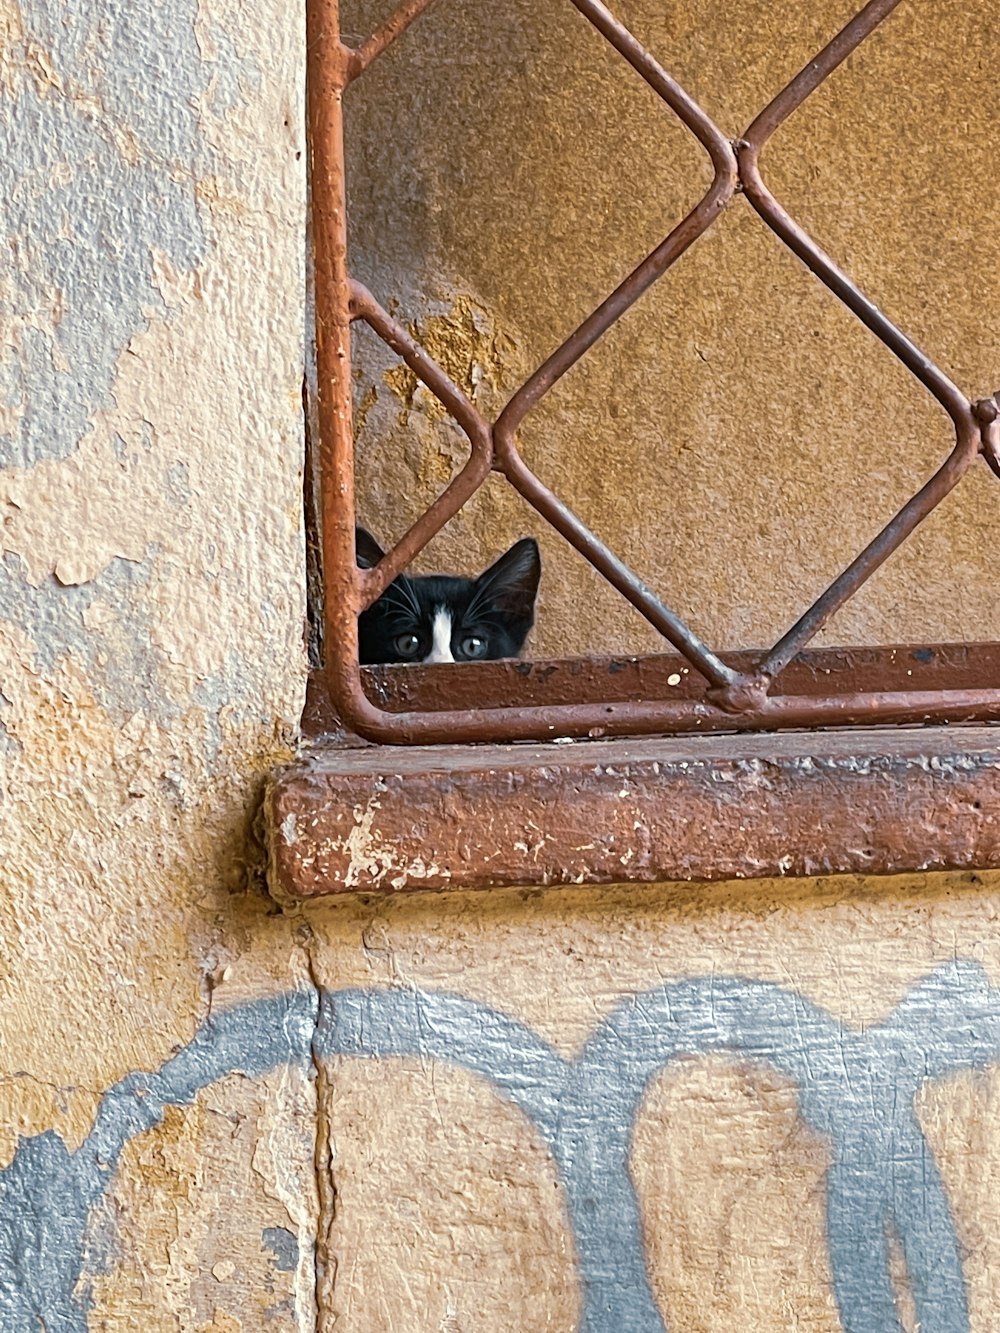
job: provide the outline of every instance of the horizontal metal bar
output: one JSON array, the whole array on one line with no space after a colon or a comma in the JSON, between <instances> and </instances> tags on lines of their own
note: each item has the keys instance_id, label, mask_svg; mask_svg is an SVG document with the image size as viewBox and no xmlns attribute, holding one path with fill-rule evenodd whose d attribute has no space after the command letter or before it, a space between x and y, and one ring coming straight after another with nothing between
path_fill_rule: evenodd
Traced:
<instances>
[{"instance_id":1,"label":"horizontal metal bar","mask_svg":"<svg viewBox=\"0 0 1000 1333\"><path fill-rule=\"evenodd\" d=\"M943 696L940 691L861 692L817 697L770 696L753 709L736 715L706 701L656 701L511 708L392 713L371 702L361 684L359 667L336 696L343 722L363 739L392 744L432 744L450 742L498 742L641 735L662 732L679 733L726 731L756 731L889 724L1000 721L1000 688L954 690Z\"/></svg>"},{"instance_id":2,"label":"horizontal metal bar","mask_svg":"<svg viewBox=\"0 0 1000 1333\"><path fill-rule=\"evenodd\" d=\"M362 668L362 689L379 707L391 712L460 712L465 710L662 701L670 703L705 699L708 687L705 677L680 656L666 653L637 657L604 657L459 663L442 666L415 665ZM1000 643L915 644L811 649L797 656L783 672L774 693L784 696L836 696L861 693L940 692L975 689L1000 680ZM322 672L311 675L302 729L310 738L336 735L340 727ZM727 653L727 663L738 672L753 673L761 655L757 650Z\"/></svg>"}]
</instances>

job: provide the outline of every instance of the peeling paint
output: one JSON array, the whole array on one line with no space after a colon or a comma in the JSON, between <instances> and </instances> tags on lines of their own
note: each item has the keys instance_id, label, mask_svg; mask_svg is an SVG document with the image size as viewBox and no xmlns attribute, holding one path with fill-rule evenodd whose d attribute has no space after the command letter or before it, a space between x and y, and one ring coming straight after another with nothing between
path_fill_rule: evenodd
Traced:
<instances>
[{"instance_id":1,"label":"peeling paint","mask_svg":"<svg viewBox=\"0 0 1000 1333\"><path fill-rule=\"evenodd\" d=\"M304 235L302 36L298 20L266 0L204 0L116 9L96 0L67 8L53 0L0 3L0 85L9 111L0 132L0 211L9 260L0 279L0 753L0 957L4 1067L0 1072L0 1163L14 1160L27 1136L54 1131L73 1153L92 1130L102 1088L130 1069L154 1068L190 1038L229 976L233 959L249 953L256 993L284 989L299 952L286 933L270 930L267 901L249 890L260 857L250 834L264 773L291 750L304 688L301 489ZM295 1124L312 1125L292 1081L283 1074L247 1133L257 1162L248 1184L263 1225L288 1226L308 1244L308 1176L295 1176ZM93 1220L93 1278L120 1267L138 1196L166 1171L182 1196L208 1168L198 1160L195 1120L166 1126L191 1140L139 1155L115 1212ZM295 1306L274 1328L312 1328L312 1281L305 1262L266 1302ZM174 1205L160 1235L170 1282L202 1267ZM213 209L200 188L204 181L234 208ZM206 1323L239 1305L221 1294ZM202 1108L209 1143L219 1104ZM44 1139L36 1153L55 1164L59 1150ZM117 1312L128 1326L128 1287ZM149 1327L170 1308L165 1296Z\"/></svg>"},{"instance_id":2,"label":"peeling paint","mask_svg":"<svg viewBox=\"0 0 1000 1333\"><path fill-rule=\"evenodd\" d=\"M192 268L205 256L205 240L196 205L192 179L212 161L197 126L194 104L207 82L194 38L195 0L160 7L130 6L110 18L99 0L86 0L74 8L74 23L66 24L59 0L32 0L7 21L4 65L14 96L0 133L0 183L7 229L16 240L5 280L8 288L0 346L5 363L7 425L0 439L0 465L30 468L41 460L66 457L76 449L97 409L110 407L115 364L158 304L153 282L152 249L159 249L181 268Z\"/></svg>"},{"instance_id":3,"label":"peeling paint","mask_svg":"<svg viewBox=\"0 0 1000 1333\"><path fill-rule=\"evenodd\" d=\"M387 840L375 825L381 803L377 795L371 795L365 807L355 806L353 812L353 826L344 837L328 837L317 842L311 859L322 874L322 867L336 864L338 858L346 858L343 874L343 886L348 889L363 886L377 887L384 881L397 891L405 888L410 882L451 877L449 870L418 854L402 856L393 841ZM297 839L297 827L293 821L292 827ZM287 827L287 817L282 826Z\"/></svg>"},{"instance_id":4,"label":"peeling paint","mask_svg":"<svg viewBox=\"0 0 1000 1333\"><path fill-rule=\"evenodd\" d=\"M454 382L474 403L482 399L484 387L497 392L512 384L518 342L510 333L498 329L486 308L466 294L458 294L448 313L427 315L410 323L409 332ZM403 406L402 424L407 424L410 413L416 406L432 420L443 420L446 414L440 401L426 390L410 368L402 364L384 373L382 378ZM374 398L361 400L372 405Z\"/></svg>"}]
</instances>

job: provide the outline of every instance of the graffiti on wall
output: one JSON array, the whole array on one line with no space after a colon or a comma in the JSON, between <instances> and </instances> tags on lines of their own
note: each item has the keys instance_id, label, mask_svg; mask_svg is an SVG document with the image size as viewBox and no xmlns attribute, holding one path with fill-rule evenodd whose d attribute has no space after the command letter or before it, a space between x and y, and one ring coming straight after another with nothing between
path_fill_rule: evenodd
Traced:
<instances>
[{"instance_id":1,"label":"graffiti on wall","mask_svg":"<svg viewBox=\"0 0 1000 1333\"><path fill-rule=\"evenodd\" d=\"M583 1300L580 1333L668 1333L670 1314L657 1308L647 1274L638 1199L628 1170L632 1136L646 1088L671 1061L725 1051L780 1071L798 1087L802 1117L832 1145L825 1206L833 1288L845 1333L902 1333L890 1275L889 1233L900 1238L919 1326L926 1333L964 1333L970 1323L955 1226L941 1178L914 1112L914 1099L925 1081L1000 1061L1000 994L976 963L957 961L932 971L881 1024L861 1033L848 1032L833 1015L790 989L734 977L690 979L624 998L573 1059L565 1059L527 1026L495 1009L454 994L402 990L295 991L214 1014L187 1046L154 1073L132 1073L105 1093L88 1139L72 1154L54 1132L22 1139L12 1162L0 1175L0 1325L6 1329L87 1330L85 1303L79 1292L89 1215L109 1186L126 1143L159 1123L167 1106L189 1103L201 1090L234 1072L257 1078L278 1066L343 1056L377 1060L408 1056L439 1061L478 1074L528 1117L548 1145L562 1182L574 1236Z\"/></svg>"}]
</instances>

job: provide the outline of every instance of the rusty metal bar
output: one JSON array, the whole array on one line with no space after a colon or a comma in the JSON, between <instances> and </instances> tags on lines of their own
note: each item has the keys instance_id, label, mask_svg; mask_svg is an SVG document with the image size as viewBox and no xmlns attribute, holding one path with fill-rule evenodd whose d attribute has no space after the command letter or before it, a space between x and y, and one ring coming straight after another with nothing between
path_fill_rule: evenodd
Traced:
<instances>
[{"instance_id":1,"label":"rusty metal bar","mask_svg":"<svg viewBox=\"0 0 1000 1333\"><path fill-rule=\"evenodd\" d=\"M492 428L428 355L360 284L351 284L346 265L342 102L343 90L425 10L432 0L408 0L355 51L341 42L337 0L307 0L319 383L328 686L341 720L369 739L401 743L546 739L553 736L637 735L654 731L739 731L866 724L1000 720L1000 690L986 687L925 690L863 689L827 694L768 693L777 675L964 476L979 452L1000 477L1000 413L993 398L974 403L862 293L770 194L760 174L759 155L768 139L838 65L888 17L901 0L871 0L754 120L734 145L600 0L570 0L676 115L708 152L714 171L712 185L697 205L515 392ZM514 432L556 383L727 208L740 188L763 221L917 378L950 415L956 431L956 445L942 466L762 659L727 663L709 648L528 469L517 449ZM376 597L484 482L492 464L674 645L709 683L701 697L563 702L551 705L387 711L367 697L357 659L357 612ZM349 325L362 318L442 402L470 440L471 455L457 476L372 572L355 570Z\"/></svg>"},{"instance_id":2,"label":"rusty metal bar","mask_svg":"<svg viewBox=\"0 0 1000 1333\"><path fill-rule=\"evenodd\" d=\"M969 420L970 403L950 379L885 316L846 276L794 220L784 210L765 186L759 170L759 156L766 142L828 76L895 10L901 0L871 0L786 86L753 121L737 145L740 177L747 199L770 228L914 374L948 411L958 429Z\"/></svg>"},{"instance_id":3,"label":"rusty metal bar","mask_svg":"<svg viewBox=\"0 0 1000 1333\"><path fill-rule=\"evenodd\" d=\"M996 476L1000 477L1000 407L998 407L998 394L992 398L980 400L972 406L974 415L979 424L982 437L982 451L984 459Z\"/></svg>"},{"instance_id":4,"label":"rusty metal bar","mask_svg":"<svg viewBox=\"0 0 1000 1333\"><path fill-rule=\"evenodd\" d=\"M869 876L945 868L1000 868L1000 735L995 728L940 728L789 734L778 747L770 737L707 736L608 741L599 745L417 748L321 747L271 777L263 804L271 861L270 890L286 902L324 896L631 882L653 883L849 873ZM358 858L353 835L363 811L365 837L392 856ZM525 828L542 830L544 837L524 839Z\"/></svg>"},{"instance_id":5,"label":"rusty metal bar","mask_svg":"<svg viewBox=\"0 0 1000 1333\"><path fill-rule=\"evenodd\" d=\"M514 394L499 417L495 431L499 453L505 458L513 449L513 435L529 411L535 407L544 395L710 226L734 197L737 181L737 164L731 143L709 117L666 72L623 25L597 0L570 0L579 11L598 29L706 148L714 169L713 182L700 202Z\"/></svg>"},{"instance_id":6,"label":"rusty metal bar","mask_svg":"<svg viewBox=\"0 0 1000 1333\"><path fill-rule=\"evenodd\" d=\"M970 402L936 364L911 341L850 280L780 205L763 182L759 166L760 151L768 139L836 67L891 14L901 0L871 0L841 31L757 116L738 145L739 172L747 199L760 217L830 290L887 346L948 412L956 429L956 444L949 458L772 648L760 666L762 679L773 680L796 655L959 482L981 449L981 441Z\"/></svg>"},{"instance_id":7,"label":"rusty metal bar","mask_svg":"<svg viewBox=\"0 0 1000 1333\"><path fill-rule=\"evenodd\" d=\"M367 69L371 63L402 35L415 19L428 9L433 0L406 0L359 48L351 52L348 73L348 82L352 81Z\"/></svg>"},{"instance_id":8,"label":"rusty metal bar","mask_svg":"<svg viewBox=\"0 0 1000 1333\"><path fill-rule=\"evenodd\" d=\"M361 674L366 695L389 712L445 712L530 706L550 708L582 704L600 705L659 700L674 702L704 701L708 695L707 681L680 654L658 653L640 657L608 657L457 663L443 669L428 665L364 667ZM961 643L806 649L786 668L773 694L811 698L818 696L976 690L986 681L1000 682L1000 643ZM336 736L341 726L321 672L310 676L307 707L302 720L303 734L316 739ZM727 661L740 671L753 671L759 659L759 651L743 650L727 655Z\"/></svg>"},{"instance_id":9,"label":"rusty metal bar","mask_svg":"<svg viewBox=\"0 0 1000 1333\"><path fill-rule=\"evenodd\" d=\"M738 675L729 667L607 547L527 467L513 448L504 458L501 469L514 487L555 528L675 647L713 684L722 687L736 685Z\"/></svg>"},{"instance_id":10,"label":"rusty metal bar","mask_svg":"<svg viewBox=\"0 0 1000 1333\"><path fill-rule=\"evenodd\" d=\"M785 211L764 184L758 166L759 144L743 140L738 146L740 176L748 201L765 223L795 254L897 357L943 406L958 429L969 421L971 406L968 400L944 372L923 352L844 274L825 253Z\"/></svg>"},{"instance_id":11,"label":"rusty metal bar","mask_svg":"<svg viewBox=\"0 0 1000 1333\"><path fill-rule=\"evenodd\" d=\"M733 686L738 676L712 650L573 514L527 467L516 448L515 431L557 381L602 337L719 217L736 193L737 163L731 144L719 128L599 0L571 0L574 5L618 51L706 148L715 171L711 186L696 206L529 378L511 398L499 416L493 431L496 465L521 494L671 643L717 686Z\"/></svg>"},{"instance_id":12,"label":"rusty metal bar","mask_svg":"<svg viewBox=\"0 0 1000 1333\"><path fill-rule=\"evenodd\" d=\"M367 288L355 281L350 284L350 306L352 318L363 320L408 366L418 378L434 393L468 437L471 447L470 458L445 489L374 569L364 571L360 576L363 591L361 607L370 605L456 512L465 504L488 477L494 461L490 425L462 392L413 339L377 302Z\"/></svg>"},{"instance_id":13,"label":"rusty metal bar","mask_svg":"<svg viewBox=\"0 0 1000 1333\"><path fill-rule=\"evenodd\" d=\"M845 26L772 100L757 116L745 134L744 139L760 147L805 100L892 12L902 0L869 0L864 6Z\"/></svg>"},{"instance_id":14,"label":"rusty metal bar","mask_svg":"<svg viewBox=\"0 0 1000 1333\"><path fill-rule=\"evenodd\" d=\"M343 92L350 78L350 53L340 40L339 0L310 0L307 9L307 77L311 167L315 286L319 448L322 483L321 508L321 544L325 590L323 614L326 667L332 698L348 699L359 687L357 615L360 608L355 556L355 521L350 354L350 293L346 254L347 242L343 126Z\"/></svg>"},{"instance_id":15,"label":"rusty metal bar","mask_svg":"<svg viewBox=\"0 0 1000 1333\"><path fill-rule=\"evenodd\" d=\"M917 692L867 692L834 696L769 696L754 710L736 714L707 702L636 701L623 703L454 710L443 712L389 712L372 703L359 686L357 691L345 692L337 699L346 726L366 739L391 744L474 743L522 741L559 738L597 739L614 736L788 730L866 725L907 725L941 722L1000 722L1000 689Z\"/></svg>"},{"instance_id":16,"label":"rusty metal bar","mask_svg":"<svg viewBox=\"0 0 1000 1333\"><path fill-rule=\"evenodd\" d=\"M760 673L772 681L825 625L840 608L893 553L923 520L955 487L975 460L980 449L979 432L967 429L961 431L954 450L939 470L899 511L895 516L771 649L761 664Z\"/></svg>"}]
</instances>

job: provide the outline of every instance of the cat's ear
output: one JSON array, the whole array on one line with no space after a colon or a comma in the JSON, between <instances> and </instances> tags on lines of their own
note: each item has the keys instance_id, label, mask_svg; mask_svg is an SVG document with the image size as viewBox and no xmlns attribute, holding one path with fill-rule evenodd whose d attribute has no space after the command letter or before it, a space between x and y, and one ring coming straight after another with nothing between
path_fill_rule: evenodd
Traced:
<instances>
[{"instance_id":1,"label":"cat's ear","mask_svg":"<svg viewBox=\"0 0 1000 1333\"><path fill-rule=\"evenodd\" d=\"M373 567L381 561L385 553L371 534L362 528L356 526L356 557L359 568L368 569Z\"/></svg>"},{"instance_id":2,"label":"cat's ear","mask_svg":"<svg viewBox=\"0 0 1000 1333\"><path fill-rule=\"evenodd\" d=\"M529 628L532 621L541 570L540 557L537 542L532 538L522 538L517 542L476 580L477 588L495 607L509 615L527 621Z\"/></svg>"}]
</instances>

